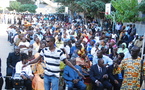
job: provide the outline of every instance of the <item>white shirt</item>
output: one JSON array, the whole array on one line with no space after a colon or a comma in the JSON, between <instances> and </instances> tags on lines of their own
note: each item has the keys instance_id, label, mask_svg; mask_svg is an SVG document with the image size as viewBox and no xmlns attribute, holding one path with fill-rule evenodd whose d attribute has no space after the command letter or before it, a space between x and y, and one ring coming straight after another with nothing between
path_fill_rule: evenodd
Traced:
<instances>
[{"instance_id":1,"label":"white shirt","mask_svg":"<svg viewBox=\"0 0 145 90\"><path fill-rule=\"evenodd\" d=\"M32 71L30 65L27 66L22 69L23 63L22 65L22 61L20 61L16 63L16 68L15 66L16 73L20 73L21 75L22 71L27 72L25 73L29 76L33 76Z\"/></svg>"},{"instance_id":2,"label":"white shirt","mask_svg":"<svg viewBox=\"0 0 145 90\"><path fill-rule=\"evenodd\" d=\"M30 43L28 42L20 42L18 46L22 45L26 45L24 46L29 47Z\"/></svg>"},{"instance_id":3,"label":"white shirt","mask_svg":"<svg viewBox=\"0 0 145 90\"><path fill-rule=\"evenodd\" d=\"M93 47L91 50L91 55L95 56L98 50L96 52L96 47Z\"/></svg>"},{"instance_id":4,"label":"white shirt","mask_svg":"<svg viewBox=\"0 0 145 90\"><path fill-rule=\"evenodd\" d=\"M63 48L64 48L67 54L70 54L70 48L67 44L65 48L63 44L62 46L61 44L60 49Z\"/></svg>"},{"instance_id":5,"label":"white shirt","mask_svg":"<svg viewBox=\"0 0 145 90\"><path fill-rule=\"evenodd\" d=\"M98 65L97 64L99 72L102 72L102 68Z\"/></svg>"}]
</instances>

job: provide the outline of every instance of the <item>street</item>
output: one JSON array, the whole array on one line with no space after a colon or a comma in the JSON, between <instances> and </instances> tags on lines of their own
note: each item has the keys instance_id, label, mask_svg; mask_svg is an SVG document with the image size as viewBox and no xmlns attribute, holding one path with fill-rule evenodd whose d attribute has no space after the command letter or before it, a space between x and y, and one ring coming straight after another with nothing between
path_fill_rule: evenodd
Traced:
<instances>
[{"instance_id":1,"label":"street","mask_svg":"<svg viewBox=\"0 0 145 90\"><path fill-rule=\"evenodd\" d=\"M1 70L2 76L5 76L6 74L6 63L7 57L9 52L13 51L13 46L10 46L10 44L7 40L7 35L6 30L8 26L9 25L4 24L0 24L0 30L1 28L0 32L1 30L0 35L0 48L1 54L0 52L0 57L2 61L1 63L2 65L1 66ZM6 90L4 88L5 84L5 80L3 86L2 90Z\"/></svg>"}]
</instances>

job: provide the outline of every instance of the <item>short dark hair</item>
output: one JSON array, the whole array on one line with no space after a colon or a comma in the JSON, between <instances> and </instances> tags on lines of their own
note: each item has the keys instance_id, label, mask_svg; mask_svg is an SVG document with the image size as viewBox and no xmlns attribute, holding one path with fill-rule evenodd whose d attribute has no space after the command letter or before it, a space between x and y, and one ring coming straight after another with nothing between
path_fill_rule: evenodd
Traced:
<instances>
[{"instance_id":1,"label":"short dark hair","mask_svg":"<svg viewBox=\"0 0 145 90\"><path fill-rule=\"evenodd\" d=\"M22 61L28 59L28 55L25 53L21 53L21 59Z\"/></svg>"},{"instance_id":2,"label":"short dark hair","mask_svg":"<svg viewBox=\"0 0 145 90\"><path fill-rule=\"evenodd\" d=\"M55 42L55 38L53 36L49 36L45 38L50 38L52 42L56 43Z\"/></svg>"},{"instance_id":3,"label":"short dark hair","mask_svg":"<svg viewBox=\"0 0 145 90\"><path fill-rule=\"evenodd\" d=\"M118 54L122 57L120 58L123 59L125 55L123 54L125 53L120 53Z\"/></svg>"}]
</instances>

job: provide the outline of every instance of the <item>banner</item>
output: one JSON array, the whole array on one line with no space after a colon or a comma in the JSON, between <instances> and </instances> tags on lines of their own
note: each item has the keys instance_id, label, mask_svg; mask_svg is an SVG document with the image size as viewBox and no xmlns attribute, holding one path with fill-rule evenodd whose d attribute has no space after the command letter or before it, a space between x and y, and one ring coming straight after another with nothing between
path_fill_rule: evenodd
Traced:
<instances>
[{"instance_id":1,"label":"banner","mask_svg":"<svg viewBox=\"0 0 145 90\"><path fill-rule=\"evenodd\" d=\"M106 5L105 3L105 15L110 15L111 13L111 3L107 3Z\"/></svg>"},{"instance_id":2,"label":"banner","mask_svg":"<svg viewBox=\"0 0 145 90\"><path fill-rule=\"evenodd\" d=\"M65 13L68 14L68 7L65 7Z\"/></svg>"}]
</instances>

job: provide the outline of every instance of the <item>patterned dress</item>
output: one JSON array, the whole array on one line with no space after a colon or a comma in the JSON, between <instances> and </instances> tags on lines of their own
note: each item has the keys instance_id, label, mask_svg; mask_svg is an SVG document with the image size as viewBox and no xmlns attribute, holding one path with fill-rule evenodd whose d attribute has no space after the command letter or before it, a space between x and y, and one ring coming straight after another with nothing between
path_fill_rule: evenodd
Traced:
<instances>
[{"instance_id":1,"label":"patterned dress","mask_svg":"<svg viewBox=\"0 0 145 90\"><path fill-rule=\"evenodd\" d=\"M140 88L140 82L141 68L141 58L133 59L130 58L126 59L122 60L122 61L118 68L116 69L114 69L113 73L116 74L120 73L122 69L123 71L124 69L124 76L121 88L120 90L139 90ZM143 67L143 70L145 70L145 67ZM145 63L144 64L145 66Z\"/></svg>"}]
</instances>

